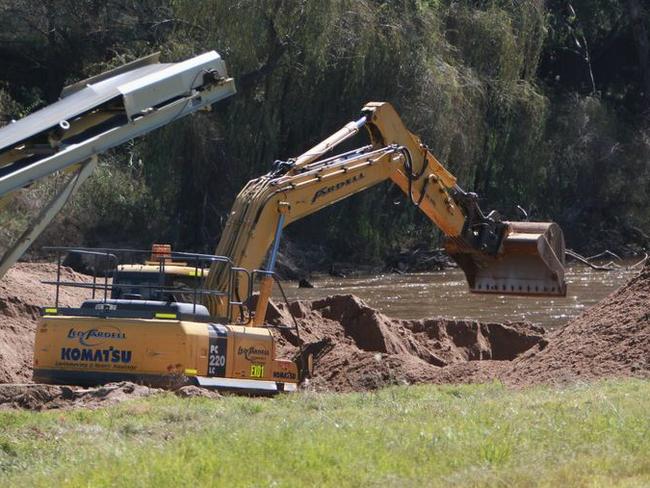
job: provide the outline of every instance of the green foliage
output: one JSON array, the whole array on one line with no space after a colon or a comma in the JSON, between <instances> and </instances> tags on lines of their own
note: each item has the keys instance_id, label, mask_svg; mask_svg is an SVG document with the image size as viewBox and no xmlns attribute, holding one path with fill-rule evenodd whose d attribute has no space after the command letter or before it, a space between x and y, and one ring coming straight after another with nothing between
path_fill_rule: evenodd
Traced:
<instances>
[{"instance_id":1,"label":"green foliage","mask_svg":"<svg viewBox=\"0 0 650 488\"><path fill-rule=\"evenodd\" d=\"M650 221L646 203L650 190L647 183L650 172L650 142L647 131L635 129L624 122L598 97L580 97L572 96L555 107L549 122L548 162L544 169L547 180L549 211L561 221L573 223L572 233L585 243L585 247L595 248L603 240L617 248L631 242L643 242L647 237L642 229L647 229Z\"/></svg>"},{"instance_id":2,"label":"green foliage","mask_svg":"<svg viewBox=\"0 0 650 488\"><path fill-rule=\"evenodd\" d=\"M0 86L0 126L4 125L8 123L13 119L17 117L20 110L19 104L15 102L9 94Z\"/></svg>"},{"instance_id":3,"label":"green foliage","mask_svg":"<svg viewBox=\"0 0 650 488\"><path fill-rule=\"evenodd\" d=\"M31 252L37 254L41 245L77 245L81 242L94 246L124 246L135 243L148 247L159 236L163 238L168 237L169 228L173 228L170 215L164 210L164 202L158 198L140 175L141 169L124 166L108 155L96 170L92 178L79 188L77 193L39 238ZM33 215L58 192L69 177L65 175L58 175L19 191L0 213L0 248L7 248L28 225L27 216Z\"/></svg>"},{"instance_id":4,"label":"green foliage","mask_svg":"<svg viewBox=\"0 0 650 488\"><path fill-rule=\"evenodd\" d=\"M629 42L624 6L609 0L567 2L492 0L327 0L318 2L279 0L128 2L124 0L105 2L55 0L28 13L22 0L11 0L0 8L0 56L12 62L0 67L0 79L6 80L7 93L0 91L0 113L23 114L51 96L62 85L160 49L164 60L177 60L215 48L224 58L239 90L236 96L217 105L214 112L178 121L113 154L116 169L104 167L95 185L75 198L73 219L84 214L76 235L84 242L114 241L114 223L124 221L119 239L141 246L159 239L169 240L179 249L213 250L235 196L247 181L268 171L273 161L297 156L356 116L365 102L384 99L393 103L408 125L457 176L461 186L480 193L485 210L496 208L508 217L517 217L515 205L522 205L537 219L553 218L565 226L570 246L586 249L602 245L635 251L647 244L648 185L628 191L649 169L647 125L634 110L640 88L635 69L603 63L617 61L608 46ZM293 240L321 242L336 258L377 261L393 246L438 243L440 233L393 188L382 187L351 198L293 225L288 231ZM592 94L583 57L588 51L600 93ZM2 39L22 42L28 49L12 50ZM609 232L600 242L589 233L595 227ZM56 62L56 66L40 78L32 75ZM126 229L145 229L156 236L137 231L129 237ZM121 187L109 192L113 178Z\"/></svg>"},{"instance_id":5,"label":"green foliage","mask_svg":"<svg viewBox=\"0 0 650 488\"><path fill-rule=\"evenodd\" d=\"M111 244L128 243L134 235L155 235L169 226L170 217L152 194L152 189L148 187L142 179L136 176L137 170L130 168L123 168L113 162L105 162L96 171L92 179L81 190L70 206L68 222L74 222L81 228L91 228L105 239L109 238ZM91 243L98 246L103 244L99 241Z\"/></svg>"}]
</instances>

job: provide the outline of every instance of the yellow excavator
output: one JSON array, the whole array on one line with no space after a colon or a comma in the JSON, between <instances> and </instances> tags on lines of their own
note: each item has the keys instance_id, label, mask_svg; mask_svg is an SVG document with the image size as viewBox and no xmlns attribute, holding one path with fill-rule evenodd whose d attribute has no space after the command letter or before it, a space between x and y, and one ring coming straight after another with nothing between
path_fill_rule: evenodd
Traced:
<instances>
[{"instance_id":1,"label":"yellow excavator","mask_svg":"<svg viewBox=\"0 0 650 488\"><path fill-rule=\"evenodd\" d=\"M37 331L34 358L34 380L38 382L92 385L121 379L163 385L191 382L204 387L260 393L294 390L312 368L307 354L291 359L278 359L272 327L264 324L282 229L290 223L384 181L391 180L446 235L446 250L464 271L471 292L523 295L565 296L567 290L564 275L564 239L559 225L549 222L504 222L495 211L484 215L477 202L478 196L460 189L454 176L443 167L416 135L409 132L392 106L386 102L366 104L360 117L295 159L276 162L271 172L248 183L238 195L214 255L171 252L171 248L155 248L149 261L135 265L117 263L126 250L55 249L58 253L74 251L106 263L103 282L79 284L56 280L57 304L45 309ZM78 308L58 307L59 286L83 286L92 290L93 297ZM339 155L327 155L334 147L358 133L365 126L371 143ZM259 294L253 306L253 284L259 281Z\"/></svg>"}]
</instances>

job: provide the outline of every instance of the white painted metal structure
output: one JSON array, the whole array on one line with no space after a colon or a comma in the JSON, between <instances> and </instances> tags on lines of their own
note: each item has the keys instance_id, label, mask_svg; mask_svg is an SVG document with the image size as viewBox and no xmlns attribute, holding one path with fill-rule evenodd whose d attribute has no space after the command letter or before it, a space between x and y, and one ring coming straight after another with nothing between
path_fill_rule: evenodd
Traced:
<instances>
[{"instance_id":1,"label":"white painted metal structure","mask_svg":"<svg viewBox=\"0 0 650 488\"><path fill-rule=\"evenodd\" d=\"M109 149L170 123L177 119L201 109L208 109L214 103L235 94L234 80L228 76L225 63L216 52L212 51L179 63L158 63L158 53L64 88L61 100L0 129L0 200L10 197L12 192L57 172L77 170L75 174L58 194L44 208L24 233L0 261L0 279L49 223L71 195L92 172L96 165L95 157Z\"/></svg>"}]
</instances>

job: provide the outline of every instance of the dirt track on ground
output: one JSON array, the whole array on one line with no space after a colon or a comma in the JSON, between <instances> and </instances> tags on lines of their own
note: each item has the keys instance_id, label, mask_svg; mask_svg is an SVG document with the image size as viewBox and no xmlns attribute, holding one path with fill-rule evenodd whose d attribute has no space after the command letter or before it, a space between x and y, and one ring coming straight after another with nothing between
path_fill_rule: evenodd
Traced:
<instances>
[{"instance_id":1,"label":"dirt track on ground","mask_svg":"<svg viewBox=\"0 0 650 488\"><path fill-rule=\"evenodd\" d=\"M650 377L650 266L647 265L639 275L597 305L554 333L546 334L542 328L526 323L483 323L439 318L416 320L393 319L371 308L353 295L339 295L312 301L298 301L289 305L300 327L300 338L285 329L279 337L279 351L287 357L298 353L300 343L315 355L314 374L308 387L320 391L356 391L371 390L392 384L437 383L473 383L497 380L516 387L540 383L559 383L608 377ZM32 344L40 306L53 304L54 299L53 287L41 284L41 280L54 279L56 265L23 263L14 267L0 283L0 383L29 383L31 378ZM145 396L160 391L138 385L119 384L97 389L87 389L52 386L0 386L0 405L7 407L42 408L59 408L63 406L97 406L136 396ZM87 290L69 288L61 291L60 304L64 306L77 305L89 295ZM270 323L291 325L292 317L285 305L270 306L267 318ZM88 282L89 278L64 268L63 277L66 281ZM184 391L183 396L197 396L202 391Z\"/></svg>"}]
</instances>

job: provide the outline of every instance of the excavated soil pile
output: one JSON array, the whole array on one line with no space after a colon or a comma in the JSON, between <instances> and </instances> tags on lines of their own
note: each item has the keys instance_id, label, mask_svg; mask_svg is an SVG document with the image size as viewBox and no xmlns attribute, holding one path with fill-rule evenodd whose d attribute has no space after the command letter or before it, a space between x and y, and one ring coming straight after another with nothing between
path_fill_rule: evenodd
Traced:
<instances>
[{"instance_id":1,"label":"excavated soil pile","mask_svg":"<svg viewBox=\"0 0 650 488\"><path fill-rule=\"evenodd\" d=\"M118 403L128 399L140 398L163 393L162 389L153 388L128 382L119 382L93 388L37 384L22 384L0 385L0 409L12 409L19 408L33 410L64 409L77 407L96 408ZM195 386L185 386L174 391L177 396L186 398L194 397L217 398L221 396L218 392L206 390Z\"/></svg>"},{"instance_id":2,"label":"excavated soil pile","mask_svg":"<svg viewBox=\"0 0 650 488\"><path fill-rule=\"evenodd\" d=\"M55 304L55 287L40 282L46 280L55 280L57 268L56 264L38 263L19 263L10 269L0 281L0 383L31 381L32 353L35 329L39 316L39 307ZM60 287L59 306L77 306L85 299L89 298L89 291L82 288ZM76 282L91 282L92 278L75 272L69 268L62 267L61 280Z\"/></svg>"},{"instance_id":3,"label":"excavated soil pile","mask_svg":"<svg viewBox=\"0 0 650 488\"><path fill-rule=\"evenodd\" d=\"M502 378L505 383L513 385L524 385L540 383L562 383L608 377L650 377L650 262L639 275L615 292L556 332L548 336L548 343L540 343L515 361L512 368Z\"/></svg>"},{"instance_id":4,"label":"excavated soil pile","mask_svg":"<svg viewBox=\"0 0 650 488\"><path fill-rule=\"evenodd\" d=\"M409 320L392 319L370 307L353 295L337 295L313 302L301 301L293 302L289 306L300 327L300 338L306 345L306 350L314 354L314 375L310 385L317 390L354 391L375 389L390 384L479 382L496 377L511 365L511 361L524 352L543 341L544 329L528 323L484 323L441 319ZM297 353L299 341L294 332L281 329L280 351L288 356ZM267 319L275 325L292 323L291 315L285 306L280 304L269 308Z\"/></svg>"},{"instance_id":5,"label":"excavated soil pile","mask_svg":"<svg viewBox=\"0 0 650 488\"><path fill-rule=\"evenodd\" d=\"M32 410L41 410L76 407L82 406L91 408L118 403L128 398L135 398L148 396L163 391L157 389L126 382L121 382L94 388L37 384L20 384L0 385L0 409L22 408Z\"/></svg>"}]
</instances>

